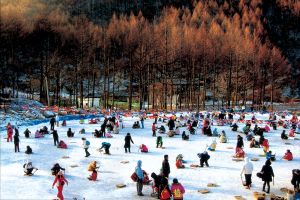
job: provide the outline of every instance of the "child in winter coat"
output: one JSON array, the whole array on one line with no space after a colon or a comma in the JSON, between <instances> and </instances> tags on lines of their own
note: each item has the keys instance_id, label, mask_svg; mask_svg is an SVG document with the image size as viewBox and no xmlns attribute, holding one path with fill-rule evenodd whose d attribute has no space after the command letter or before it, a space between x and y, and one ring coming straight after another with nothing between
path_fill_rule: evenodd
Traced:
<instances>
[{"instance_id":1,"label":"child in winter coat","mask_svg":"<svg viewBox=\"0 0 300 200\"><path fill-rule=\"evenodd\" d=\"M262 143L264 153L267 153L269 150L269 144L268 139L264 139Z\"/></svg>"},{"instance_id":2,"label":"child in winter coat","mask_svg":"<svg viewBox=\"0 0 300 200\"><path fill-rule=\"evenodd\" d=\"M140 196L144 196L142 192L143 186L144 177L144 173L141 167L142 166L142 162L140 159L137 163L137 165L135 169L135 173L136 173L138 179L137 180L137 195Z\"/></svg>"},{"instance_id":3,"label":"child in winter coat","mask_svg":"<svg viewBox=\"0 0 300 200\"><path fill-rule=\"evenodd\" d=\"M213 131L212 137L213 136L214 137L218 137L219 133L218 135L218 131L216 127Z\"/></svg>"},{"instance_id":4,"label":"child in winter coat","mask_svg":"<svg viewBox=\"0 0 300 200\"><path fill-rule=\"evenodd\" d=\"M97 179L97 170L99 167L98 168L97 163L98 162L94 161L90 163L88 167L88 171L92 171L92 173L88 179L92 181L96 181Z\"/></svg>"},{"instance_id":5,"label":"child in winter coat","mask_svg":"<svg viewBox=\"0 0 300 200\"><path fill-rule=\"evenodd\" d=\"M28 127L24 132L25 138L29 138L31 133L28 129Z\"/></svg>"},{"instance_id":6,"label":"child in winter coat","mask_svg":"<svg viewBox=\"0 0 300 200\"><path fill-rule=\"evenodd\" d=\"M61 171L56 175L56 176L54 181L52 185L52 189L53 189L55 184L56 184L57 188L58 191L57 196L60 200L64 200L64 198L63 193L62 193L65 182L68 186L68 182L65 178Z\"/></svg>"},{"instance_id":7,"label":"child in winter coat","mask_svg":"<svg viewBox=\"0 0 300 200\"><path fill-rule=\"evenodd\" d=\"M163 141L161 136L158 136L156 142L156 148L160 148L158 147L162 148L163 144Z\"/></svg>"},{"instance_id":8,"label":"child in winter coat","mask_svg":"<svg viewBox=\"0 0 300 200\"><path fill-rule=\"evenodd\" d=\"M259 143L254 139L256 138L252 138L252 139L249 145L250 148L259 148Z\"/></svg>"},{"instance_id":9,"label":"child in winter coat","mask_svg":"<svg viewBox=\"0 0 300 200\"><path fill-rule=\"evenodd\" d=\"M183 164L183 158L182 154L179 154L176 158L176 166L178 169L181 168L185 168L185 166Z\"/></svg>"},{"instance_id":10,"label":"child in winter coat","mask_svg":"<svg viewBox=\"0 0 300 200\"><path fill-rule=\"evenodd\" d=\"M232 127L232 131L237 131L238 127L239 126L235 123L230 127Z\"/></svg>"},{"instance_id":11,"label":"child in winter coat","mask_svg":"<svg viewBox=\"0 0 300 200\"><path fill-rule=\"evenodd\" d=\"M189 135L185 133L187 132L183 131L182 136L182 140L189 140Z\"/></svg>"},{"instance_id":12,"label":"child in winter coat","mask_svg":"<svg viewBox=\"0 0 300 200\"><path fill-rule=\"evenodd\" d=\"M174 200L183 200L183 195L185 192L185 191L184 187L180 184L176 178L173 179L173 184L171 186L171 192Z\"/></svg>"},{"instance_id":13,"label":"child in winter coat","mask_svg":"<svg viewBox=\"0 0 300 200\"><path fill-rule=\"evenodd\" d=\"M32 162L28 161L26 161L28 162L24 164L23 167L25 175L32 176L33 174L33 170L35 170L35 173L38 169L34 167L33 168Z\"/></svg>"},{"instance_id":14,"label":"child in winter coat","mask_svg":"<svg viewBox=\"0 0 300 200\"><path fill-rule=\"evenodd\" d=\"M291 129L289 132L289 137L294 137L295 135L294 136L295 133L294 129Z\"/></svg>"},{"instance_id":15,"label":"child in winter coat","mask_svg":"<svg viewBox=\"0 0 300 200\"><path fill-rule=\"evenodd\" d=\"M220 143L227 143L227 138L225 132L226 131L222 131L220 138Z\"/></svg>"},{"instance_id":16,"label":"child in winter coat","mask_svg":"<svg viewBox=\"0 0 300 200\"><path fill-rule=\"evenodd\" d=\"M71 131L71 128L69 128L67 132L67 137L74 137L74 132Z\"/></svg>"},{"instance_id":17,"label":"child in winter coat","mask_svg":"<svg viewBox=\"0 0 300 200\"><path fill-rule=\"evenodd\" d=\"M289 150L287 150L287 151L283 157L283 159L289 161L293 160L293 155L291 151Z\"/></svg>"},{"instance_id":18,"label":"child in winter coat","mask_svg":"<svg viewBox=\"0 0 300 200\"><path fill-rule=\"evenodd\" d=\"M244 172L245 178L245 185L247 189L250 189L252 181L251 182L251 178L253 170L253 166L252 161L251 163L248 157L246 157L246 161L241 171L241 177Z\"/></svg>"},{"instance_id":19,"label":"child in winter coat","mask_svg":"<svg viewBox=\"0 0 300 200\"><path fill-rule=\"evenodd\" d=\"M217 144L215 139L214 139L211 144L208 148L208 150L213 151L215 151Z\"/></svg>"},{"instance_id":20,"label":"child in winter coat","mask_svg":"<svg viewBox=\"0 0 300 200\"><path fill-rule=\"evenodd\" d=\"M266 153L266 160L267 160L271 159L269 160L274 161L276 160L275 156L277 155L273 154L272 155L272 151L270 151Z\"/></svg>"},{"instance_id":21,"label":"child in winter coat","mask_svg":"<svg viewBox=\"0 0 300 200\"><path fill-rule=\"evenodd\" d=\"M32 154L33 153L31 148L32 147L28 146L26 148L25 154Z\"/></svg>"},{"instance_id":22,"label":"child in winter coat","mask_svg":"<svg viewBox=\"0 0 300 200\"><path fill-rule=\"evenodd\" d=\"M8 141L12 142L13 133L13 129L10 123L8 123L7 126L7 142L10 142Z\"/></svg>"},{"instance_id":23,"label":"child in winter coat","mask_svg":"<svg viewBox=\"0 0 300 200\"><path fill-rule=\"evenodd\" d=\"M148 152L148 147L146 145L142 144L141 144L139 148L141 152L146 153Z\"/></svg>"},{"instance_id":24,"label":"child in winter coat","mask_svg":"<svg viewBox=\"0 0 300 200\"><path fill-rule=\"evenodd\" d=\"M52 174L52 175L56 176L61 170L64 171L65 171L65 168L63 168L58 164L60 163L58 163L54 164L55 165L51 168Z\"/></svg>"},{"instance_id":25,"label":"child in winter coat","mask_svg":"<svg viewBox=\"0 0 300 200\"><path fill-rule=\"evenodd\" d=\"M244 158L245 154L244 150L241 148L237 147L236 149L236 153L234 157L237 158Z\"/></svg>"},{"instance_id":26,"label":"child in winter coat","mask_svg":"<svg viewBox=\"0 0 300 200\"><path fill-rule=\"evenodd\" d=\"M168 183L168 179L166 177L162 177L160 188L160 200L170 200L171 198L172 193L169 187Z\"/></svg>"},{"instance_id":27,"label":"child in winter coat","mask_svg":"<svg viewBox=\"0 0 300 200\"><path fill-rule=\"evenodd\" d=\"M238 134L237 138L236 153L238 148L243 148L244 144L243 142L243 138L239 135Z\"/></svg>"},{"instance_id":28,"label":"child in winter coat","mask_svg":"<svg viewBox=\"0 0 300 200\"><path fill-rule=\"evenodd\" d=\"M86 154L85 158L86 157L90 156L90 152L89 154L88 150L90 143L90 142L85 139L87 138L82 138L82 143L83 141L82 146L84 149Z\"/></svg>"},{"instance_id":29,"label":"child in winter coat","mask_svg":"<svg viewBox=\"0 0 300 200\"><path fill-rule=\"evenodd\" d=\"M152 136L155 137L156 135L156 127L154 122L152 125L152 132L153 132Z\"/></svg>"},{"instance_id":30,"label":"child in winter coat","mask_svg":"<svg viewBox=\"0 0 300 200\"><path fill-rule=\"evenodd\" d=\"M101 146L100 150L104 148L105 150L105 154L111 155L110 154L109 149L111 146L111 144L107 142L102 142L102 146Z\"/></svg>"}]
</instances>

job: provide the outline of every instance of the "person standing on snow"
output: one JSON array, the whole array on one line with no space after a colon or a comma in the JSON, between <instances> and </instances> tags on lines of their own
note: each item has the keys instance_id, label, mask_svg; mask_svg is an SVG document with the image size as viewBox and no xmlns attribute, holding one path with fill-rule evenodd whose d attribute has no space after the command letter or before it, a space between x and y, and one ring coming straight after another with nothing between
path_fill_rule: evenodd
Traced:
<instances>
[{"instance_id":1,"label":"person standing on snow","mask_svg":"<svg viewBox=\"0 0 300 200\"><path fill-rule=\"evenodd\" d=\"M253 166L252 161L251 163L248 157L246 157L246 162L243 167L241 171L241 178L243 173L244 173L245 177L245 185L247 189L250 189L252 181L251 179L253 170Z\"/></svg>"},{"instance_id":2,"label":"person standing on snow","mask_svg":"<svg viewBox=\"0 0 300 200\"><path fill-rule=\"evenodd\" d=\"M54 181L52 185L52 189L53 189L55 184L56 184L57 188L58 191L57 196L60 200L64 200L64 198L63 193L62 193L65 182L68 186L68 182L63 175L63 174L60 170L56 176Z\"/></svg>"},{"instance_id":3,"label":"person standing on snow","mask_svg":"<svg viewBox=\"0 0 300 200\"><path fill-rule=\"evenodd\" d=\"M269 160L267 160L261 170L262 176L262 180L264 181L263 186L263 187L262 191L269 193L270 191L270 183L272 180L272 176L274 179L274 174L273 170L271 166L271 161ZM265 187L267 185L268 187L267 191L265 191Z\"/></svg>"},{"instance_id":4,"label":"person standing on snow","mask_svg":"<svg viewBox=\"0 0 300 200\"><path fill-rule=\"evenodd\" d=\"M185 191L184 187L180 184L176 178L173 179L173 184L171 186L171 191L173 196L173 200L183 200L183 195L185 192Z\"/></svg>"},{"instance_id":5,"label":"person standing on snow","mask_svg":"<svg viewBox=\"0 0 300 200\"><path fill-rule=\"evenodd\" d=\"M144 129L144 116L142 114L140 118L141 124L141 128Z\"/></svg>"},{"instance_id":6,"label":"person standing on snow","mask_svg":"<svg viewBox=\"0 0 300 200\"><path fill-rule=\"evenodd\" d=\"M58 113L55 117L55 119L57 127L59 127L59 117Z\"/></svg>"},{"instance_id":7,"label":"person standing on snow","mask_svg":"<svg viewBox=\"0 0 300 200\"><path fill-rule=\"evenodd\" d=\"M164 177L168 178L170 173L170 166L168 160L168 155L164 155L164 159L162 163L162 172Z\"/></svg>"},{"instance_id":8,"label":"person standing on snow","mask_svg":"<svg viewBox=\"0 0 300 200\"><path fill-rule=\"evenodd\" d=\"M50 126L51 124L50 130L54 130L55 120L55 118L53 116L50 120Z\"/></svg>"},{"instance_id":9,"label":"person standing on snow","mask_svg":"<svg viewBox=\"0 0 300 200\"><path fill-rule=\"evenodd\" d=\"M54 146L56 146L56 144L59 144L59 139L58 134L56 130L53 130L52 135L53 133Z\"/></svg>"},{"instance_id":10,"label":"person standing on snow","mask_svg":"<svg viewBox=\"0 0 300 200\"><path fill-rule=\"evenodd\" d=\"M85 157L89 157L90 155L89 151L88 153L88 147L89 149L90 142L85 139L87 138L82 138L82 143L83 141L82 146L84 148L86 155Z\"/></svg>"},{"instance_id":11,"label":"person standing on snow","mask_svg":"<svg viewBox=\"0 0 300 200\"><path fill-rule=\"evenodd\" d=\"M137 195L140 196L144 196L142 192L143 187L144 175L142 168L141 169L142 162L140 159L137 163L137 165L135 169L135 172L137 176Z\"/></svg>"},{"instance_id":12,"label":"person standing on snow","mask_svg":"<svg viewBox=\"0 0 300 200\"><path fill-rule=\"evenodd\" d=\"M134 145L134 143L131 137L130 133L126 133L128 134L125 136L125 143L124 147L125 149L125 153L127 153L127 148L128 150L129 154L130 152L130 145L131 147L130 143L131 141Z\"/></svg>"},{"instance_id":13,"label":"person standing on snow","mask_svg":"<svg viewBox=\"0 0 300 200\"><path fill-rule=\"evenodd\" d=\"M7 127L7 142L10 142L8 141L12 142L13 133L13 129L10 123L8 123L6 127Z\"/></svg>"},{"instance_id":14,"label":"person standing on snow","mask_svg":"<svg viewBox=\"0 0 300 200\"><path fill-rule=\"evenodd\" d=\"M20 152L19 147L20 139L19 138L18 129L15 129L14 142L15 148L15 152Z\"/></svg>"}]
</instances>

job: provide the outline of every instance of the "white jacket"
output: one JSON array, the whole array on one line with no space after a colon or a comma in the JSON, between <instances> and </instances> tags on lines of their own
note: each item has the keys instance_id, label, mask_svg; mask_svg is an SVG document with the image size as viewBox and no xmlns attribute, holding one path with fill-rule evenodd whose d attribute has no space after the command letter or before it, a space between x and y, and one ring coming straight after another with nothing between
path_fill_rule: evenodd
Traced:
<instances>
[{"instance_id":1,"label":"white jacket","mask_svg":"<svg viewBox=\"0 0 300 200\"><path fill-rule=\"evenodd\" d=\"M244 174L252 174L253 170L253 166L252 162L249 161L249 158L246 158L246 162L243 167L241 171L241 176L244 172Z\"/></svg>"}]
</instances>

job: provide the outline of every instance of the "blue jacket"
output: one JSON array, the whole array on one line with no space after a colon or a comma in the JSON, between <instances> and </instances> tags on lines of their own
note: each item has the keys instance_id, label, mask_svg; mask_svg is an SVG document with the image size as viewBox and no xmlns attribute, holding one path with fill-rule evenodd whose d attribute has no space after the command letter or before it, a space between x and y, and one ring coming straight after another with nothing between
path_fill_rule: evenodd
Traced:
<instances>
[{"instance_id":1,"label":"blue jacket","mask_svg":"<svg viewBox=\"0 0 300 200\"><path fill-rule=\"evenodd\" d=\"M139 179L143 180L144 178L144 176L142 168L141 169L142 162L140 159L137 163L137 165L135 169L135 173L136 173Z\"/></svg>"},{"instance_id":2,"label":"blue jacket","mask_svg":"<svg viewBox=\"0 0 300 200\"><path fill-rule=\"evenodd\" d=\"M102 142L102 147L99 149L106 148L110 148L111 144L106 142Z\"/></svg>"}]
</instances>

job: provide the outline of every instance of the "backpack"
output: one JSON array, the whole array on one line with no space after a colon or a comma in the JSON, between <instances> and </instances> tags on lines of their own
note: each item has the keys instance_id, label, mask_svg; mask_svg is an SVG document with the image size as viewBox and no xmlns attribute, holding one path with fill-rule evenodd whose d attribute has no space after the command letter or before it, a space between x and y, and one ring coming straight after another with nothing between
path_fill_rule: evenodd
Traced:
<instances>
[{"instance_id":1,"label":"backpack","mask_svg":"<svg viewBox=\"0 0 300 200\"><path fill-rule=\"evenodd\" d=\"M88 141L86 141L86 145L89 146L90 144L90 142Z\"/></svg>"},{"instance_id":2,"label":"backpack","mask_svg":"<svg viewBox=\"0 0 300 200\"><path fill-rule=\"evenodd\" d=\"M169 192L166 188L166 187L162 190L161 195L161 199L169 199L171 196Z\"/></svg>"}]
</instances>

